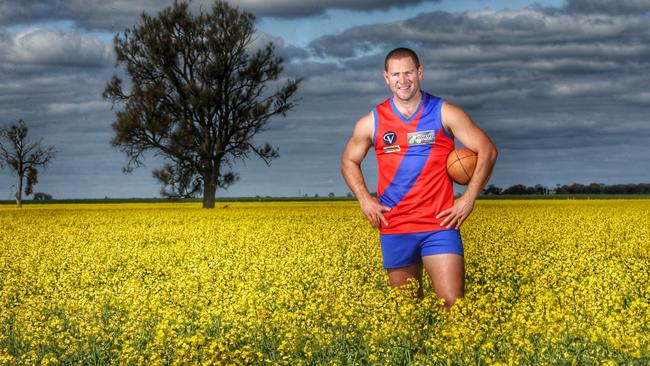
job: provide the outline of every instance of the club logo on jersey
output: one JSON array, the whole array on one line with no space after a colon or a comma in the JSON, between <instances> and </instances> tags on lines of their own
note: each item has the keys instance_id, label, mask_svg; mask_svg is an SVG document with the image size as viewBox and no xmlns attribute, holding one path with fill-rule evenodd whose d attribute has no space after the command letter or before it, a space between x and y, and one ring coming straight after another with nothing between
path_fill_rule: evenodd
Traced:
<instances>
[{"instance_id":1,"label":"club logo on jersey","mask_svg":"<svg viewBox=\"0 0 650 366\"><path fill-rule=\"evenodd\" d=\"M393 145L391 146L387 146L383 148L384 153L400 152L400 145Z\"/></svg>"},{"instance_id":2,"label":"club logo on jersey","mask_svg":"<svg viewBox=\"0 0 650 366\"><path fill-rule=\"evenodd\" d=\"M435 130L428 130L424 131L408 133L407 137L409 146L420 145L431 145L435 143Z\"/></svg>"},{"instance_id":3,"label":"club logo on jersey","mask_svg":"<svg viewBox=\"0 0 650 366\"><path fill-rule=\"evenodd\" d=\"M392 131L387 131L389 132L384 133L383 137L383 141L388 145L393 145L396 141L396 133Z\"/></svg>"}]
</instances>

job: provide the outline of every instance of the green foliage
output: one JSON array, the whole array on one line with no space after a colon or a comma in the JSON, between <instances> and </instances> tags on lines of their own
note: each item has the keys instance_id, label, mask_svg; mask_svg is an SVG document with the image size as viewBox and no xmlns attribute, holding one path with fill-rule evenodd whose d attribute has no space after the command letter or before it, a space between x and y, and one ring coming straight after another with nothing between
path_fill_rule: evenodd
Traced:
<instances>
[{"instance_id":1,"label":"green foliage","mask_svg":"<svg viewBox=\"0 0 650 366\"><path fill-rule=\"evenodd\" d=\"M204 207L213 207L216 187L225 188L237 180L237 175L227 170L236 159L247 159L251 153L263 159L267 164L278 155L278 150L267 143L256 147L252 142L253 136L264 130L271 117L285 114L296 106L291 100L301 80L297 79L280 83L278 79L283 69L283 60L275 55L274 45L270 43L258 49L254 48L254 15L229 6L226 2L217 1L209 13L190 14L187 2L176 3L153 17L143 14L139 23L135 27L117 35L114 40L118 66L123 66L131 81L130 92L125 91L122 80L115 75L107 85L102 96L124 107L117 111L113 128L116 133L111 143L126 153L129 160L125 172L141 166L145 151L151 151L169 161L164 167L152 173L163 185L161 192L165 195L191 196L203 189ZM266 90L268 86L275 86L275 91Z\"/></svg>"}]
</instances>

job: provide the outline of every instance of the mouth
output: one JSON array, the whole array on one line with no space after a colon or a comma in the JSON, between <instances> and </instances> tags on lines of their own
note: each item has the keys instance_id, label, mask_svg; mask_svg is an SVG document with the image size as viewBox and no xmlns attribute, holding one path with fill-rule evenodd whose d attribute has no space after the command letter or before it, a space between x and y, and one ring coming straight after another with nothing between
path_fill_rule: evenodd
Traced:
<instances>
[{"instance_id":1,"label":"mouth","mask_svg":"<svg viewBox=\"0 0 650 366\"><path fill-rule=\"evenodd\" d=\"M408 90L410 89L410 85L408 86L397 86L397 90L403 91Z\"/></svg>"}]
</instances>

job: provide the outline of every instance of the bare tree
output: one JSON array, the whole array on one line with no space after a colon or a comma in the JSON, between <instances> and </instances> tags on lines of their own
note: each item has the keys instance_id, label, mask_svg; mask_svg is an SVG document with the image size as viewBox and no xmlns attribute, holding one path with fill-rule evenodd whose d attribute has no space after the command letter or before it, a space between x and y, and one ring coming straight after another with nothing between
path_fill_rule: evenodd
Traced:
<instances>
[{"instance_id":1,"label":"bare tree","mask_svg":"<svg viewBox=\"0 0 650 366\"><path fill-rule=\"evenodd\" d=\"M54 146L42 146L42 139L35 143L30 143L27 139L28 129L23 120L13 123L6 127L0 128L0 168L7 166L16 172L18 176L18 187L15 196L18 208L22 207L22 198L23 182L26 177L25 195L32 194L33 187L38 181L38 172L37 168L46 168L47 166L55 156Z\"/></svg>"},{"instance_id":2,"label":"bare tree","mask_svg":"<svg viewBox=\"0 0 650 366\"><path fill-rule=\"evenodd\" d=\"M123 65L131 80L131 92L124 92L121 79L116 76L107 84L103 96L116 104L124 105L124 109L117 111L112 144L126 153L129 160L124 170L128 172L142 165L145 151L151 151L167 160L162 169L156 170L152 173L163 185L161 193L165 195L190 196L203 191L203 208L214 208L216 188L226 188L238 179L237 174L229 170L236 159L245 159L252 153L268 163L278 156L278 150L269 144L254 145L252 140L257 133L264 130L271 117L284 115L296 105L291 100L301 80L286 80L283 84L278 80L283 68L283 60L276 56L273 43L254 49L255 33L253 15L231 7L225 2L217 0L210 13L190 14L187 2L176 3L154 17L142 13L141 21L134 28L117 35L114 40L118 66ZM277 88L274 92L266 89L272 84Z\"/></svg>"}]
</instances>

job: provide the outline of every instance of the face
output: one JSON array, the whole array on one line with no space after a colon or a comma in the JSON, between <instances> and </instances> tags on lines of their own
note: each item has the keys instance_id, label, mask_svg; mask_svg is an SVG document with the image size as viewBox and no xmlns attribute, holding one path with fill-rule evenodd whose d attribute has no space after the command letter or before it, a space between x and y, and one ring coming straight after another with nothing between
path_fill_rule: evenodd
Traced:
<instances>
[{"instance_id":1,"label":"face","mask_svg":"<svg viewBox=\"0 0 650 366\"><path fill-rule=\"evenodd\" d=\"M419 82L422 78L422 67L416 67L414 61L409 57L403 57L401 58L393 58L388 61L388 70L384 70L384 77L390 89L395 97L403 101L409 101L417 97L420 90L419 86Z\"/></svg>"}]
</instances>

